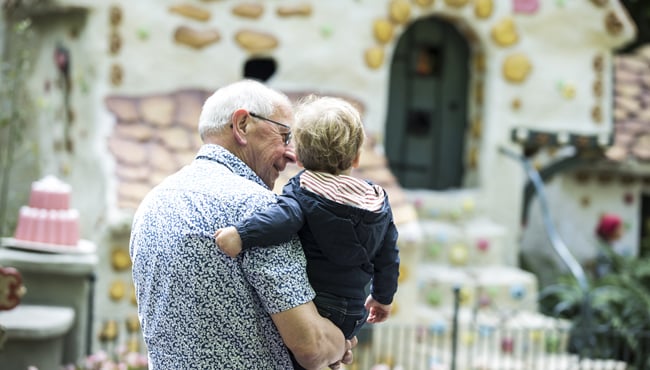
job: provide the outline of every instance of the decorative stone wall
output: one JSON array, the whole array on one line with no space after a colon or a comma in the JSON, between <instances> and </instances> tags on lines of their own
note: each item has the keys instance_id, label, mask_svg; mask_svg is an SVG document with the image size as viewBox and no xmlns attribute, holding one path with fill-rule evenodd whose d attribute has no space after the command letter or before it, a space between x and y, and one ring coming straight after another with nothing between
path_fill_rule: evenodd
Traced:
<instances>
[{"instance_id":1,"label":"decorative stone wall","mask_svg":"<svg viewBox=\"0 0 650 370\"><path fill-rule=\"evenodd\" d=\"M134 211L145 194L164 178L192 161L201 143L197 129L198 120L202 104L212 92L200 90L186 90L168 94L139 97L128 97L116 96L106 98L107 109L115 115L116 121L112 135L108 138L108 146L116 161L115 174L117 181L117 207L124 209ZM375 141L369 137L359 166L352 174L369 179L385 187L390 197L394 210L396 223L400 224L415 220L415 214L412 207L406 200L396 179L388 169L386 159L374 149ZM280 191L282 187L290 177L298 171L297 166L289 166L276 183L276 191ZM288 93L291 99L295 101L309 93ZM364 112L361 103L348 97L343 97L358 107Z\"/></svg>"},{"instance_id":2,"label":"decorative stone wall","mask_svg":"<svg viewBox=\"0 0 650 370\"><path fill-rule=\"evenodd\" d=\"M627 55L622 55L616 58L615 67L614 111L615 131L613 145L608 149L606 154L609 159L618 162L635 161L644 162L650 165L650 43Z\"/></svg>"}]
</instances>

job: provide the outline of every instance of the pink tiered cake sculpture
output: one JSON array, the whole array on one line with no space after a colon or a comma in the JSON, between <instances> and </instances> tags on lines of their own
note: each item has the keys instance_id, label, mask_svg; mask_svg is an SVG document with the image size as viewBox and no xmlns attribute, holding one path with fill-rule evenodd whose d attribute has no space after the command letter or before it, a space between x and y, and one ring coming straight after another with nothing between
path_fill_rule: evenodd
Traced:
<instances>
[{"instance_id":1,"label":"pink tiered cake sculpture","mask_svg":"<svg viewBox=\"0 0 650 370\"><path fill-rule=\"evenodd\" d=\"M79 229L79 210L69 208L71 187L54 176L48 176L32 184L28 206L21 207L14 239L24 241L69 246L77 246L80 240Z\"/></svg>"}]
</instances>

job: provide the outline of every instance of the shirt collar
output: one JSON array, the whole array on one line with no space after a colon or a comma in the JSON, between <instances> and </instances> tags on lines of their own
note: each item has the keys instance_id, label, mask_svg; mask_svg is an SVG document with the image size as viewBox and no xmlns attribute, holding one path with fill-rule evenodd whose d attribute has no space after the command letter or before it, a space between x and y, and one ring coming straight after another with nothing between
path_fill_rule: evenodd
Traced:
<instances>
[{"instance_id":1,"label":"shirt collar","mask_svg":"<svg viewBox=\"0 0 650 370\"><path fill-rule=\"evenodd\" d=\"M195 158L196 159L203 159L216 162L224 166L237 175L247 179L267 188L268 188L257 174L239 158L229 151L221 146L216 144L203 144L199 150Z\"/></svg>"}]
</instances>

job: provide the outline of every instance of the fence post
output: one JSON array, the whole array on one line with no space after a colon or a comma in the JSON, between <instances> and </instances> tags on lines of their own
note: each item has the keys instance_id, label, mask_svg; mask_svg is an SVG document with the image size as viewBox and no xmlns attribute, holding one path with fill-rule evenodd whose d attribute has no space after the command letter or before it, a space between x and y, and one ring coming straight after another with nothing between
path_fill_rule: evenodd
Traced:
<instances>
[{"instance_id":1,"label":"fence post","mask_svg":"<svg viewBox=\"0 0 650 370\"><path fill-rule=\"evenodd\" d=\"M451 366L450 370L456 370L457 351L458 335L458 316L460 301L460 287L455 285L453 289L454 297L454 305L453 314L452 329Z\"/></svg>"}]
</instances>

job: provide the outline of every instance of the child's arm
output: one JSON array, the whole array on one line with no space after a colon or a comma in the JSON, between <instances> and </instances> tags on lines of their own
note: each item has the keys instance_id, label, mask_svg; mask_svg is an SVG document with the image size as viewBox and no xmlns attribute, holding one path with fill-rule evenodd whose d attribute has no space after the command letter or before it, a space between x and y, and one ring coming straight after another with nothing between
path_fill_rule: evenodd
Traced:
<instances>
[{"instance_id":1,"label":"child's arm","mask_svg":"<svg viewBox=\"0 0 650 370\"><path fill-rule=\"evenodd\" d=\"M372 323L379 323L385 321L388 317L392 308L392 304L385 305L378 302L370 295L365 302L365 306L369 313L367 320L367 322Z\"/></svg>"},{"instance_id":2,"label":"child's arm","mask_svg":"<svg viewBox=\"0 0 650 370\"><path fill-rule=\"evenodd\" d=\"M277 196L277 203L271 205L263 211L256 213L235 225L241 239L243 251L244 250L254 246L270 246L279 244L290 240L300 229L303 225L304 221L302 210L297 200L290 196L285 195Z\"/></svg>"},{"instance_id":3,"label":"child's arm","mask_svg":"<svg viewBox=\"0 0 650 370\"><path fill-rule=\"evenodd\" d=\"M303 224L304 220L301 208L297 201L291 197L282 195L277 197L277 203L271 205L262 212L255 213L248 218L238 223L237 225L217 230L214 235L218 246L227 254L234 258L243 250L256 246L267 246L276 245L289 240L296 234Z\"/></svg>"},{"instance_id":4,"label":"child's arm","mask_svg":"<svg viewBox=\"0 0 650 370\"><path fill-rule=\"evenodd\" d=\"M378 302L384 305L388 305L392 303L393 297L397 290L398 279L399 275L399 263L400 265L399 250L397 244L398 232L393 222L391 221L381 247L377 254L373 260L374 270L371 291L372 297Z\"/></svg>"}]
</instances>

